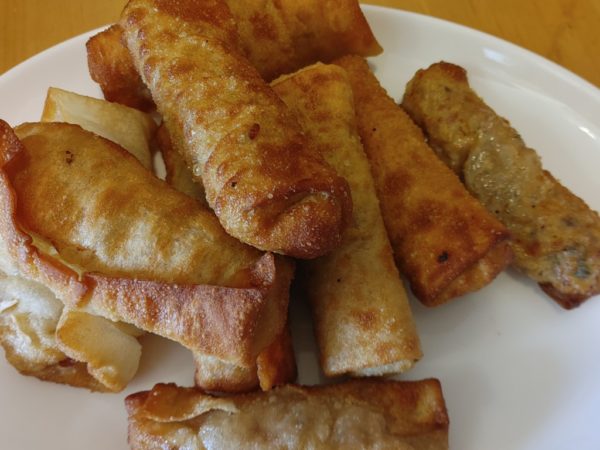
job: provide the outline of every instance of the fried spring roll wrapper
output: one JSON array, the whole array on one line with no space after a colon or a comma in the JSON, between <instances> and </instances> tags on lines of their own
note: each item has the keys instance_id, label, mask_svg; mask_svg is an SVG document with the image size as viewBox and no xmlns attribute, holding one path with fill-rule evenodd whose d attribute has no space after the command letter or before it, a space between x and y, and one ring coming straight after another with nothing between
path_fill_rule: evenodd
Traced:
<instances>
[{"instance_id":1,"label":"fried spring roll wrapper","mask_svg":"<svg viewBox=\"0 0 600 450\"><path fill-rule=\"evenodd\" d=\"M207 200L227 232L242 241L258 248L301 258L313 258L329 251L337 245L351 215L351 200L347 183L320 158L302 132L297 120L244 57L237 52L235 39L229 34L226 5L216 2L208 12L202 8L205 2L198 0L183 0L173 4L163 0L131 0L124 10L121 21L127 44L136 66L150 89L159 111L163 116L175 148L183 154L195 177L202 177Z\"/></svg>"},{"instance_id":2,"label":"fried spring roll wrapper","mask_svg":"<svg viewBox=\"0 0 600 450\"><path fill-rule=\"evenodd\" d=\"M284 329L269 346L260 353L255 364L248 367L231 364L212 356L201 353L194 353L195 373L195 385L204 391L233 393L251 391L260 388L264 390L268 390L275 386L294 381L297 375L297 371L289 326L287 323ZM193 181L190 171L181 157L173 149L168 132L165 127L161 126L157 134L157 144L165 162L166 179L169 184L178 190L196 199L201 203L205 202L204 193L201 185Z\"/></svg>"},{"instance_id":3,"label":"fried spring roll wrapper","mask_svg":"<svg viewBox=\"0 0 600 450\"><path fill-rule=\"evenodd\" d=\"M348 56L335 62L346 70L353 90L356 105L358 129L370 164L385 223L398 266L407 278L416 297L427 306L439 305L453 298L476 290L490 283L510 262L511 254L507 241L508 233L505 227L467 192L456 175L441 162L427 145L421 131L387 94L363 58Z\"/></svg>"},{"instance_id":4,"label":"fried spring roll wrapper","mask_svg":"<svg viewBox=\"0 0 600 450\"><path fill-rule=\"evenodd\" d=\"M367 159L362 148L357 131L352 91L343 69L336 66L318 64L273 82L274 89L297 115L307 133L317 144L324 157L350 184L354 206L353 221L345 235L341 245L326 256L306 262L306 290L312 305L316 333L322 369L328 377L348 373L355 375L377 375L402 372L410 368L422 355L419 341L405 291L394 263L391 247L387 237Z\"/></svg>"},{"instance_id":5,"label":"fried spring roll wrapper","mask_svg":"<svg viewBox=\"0 0 600 450\"><path fill-rule=\"evenodd\" d=\"M600 293L600 219L597 213L589 208L583 201L560 184L551 174L543 169L541 161L535 150L528 148L519 135L504 118L497 115L469 86L465 69L442 61L418 72L408 85L402 104L416 122L423 127L432 145L444 161L462 177L467 188L494 214L507 226L513 237L512 247L515 254L515 266L538 283L545 292L566 309L578 306L589 297Z\"/></svg>"},{"instance_id":6,"label":"fried spring roll wrapper","mask_svg":"<svg viewBox=\"0 0 600 450\"><path fill-rule=\"evenodd\" d=\"M0 121L0 204L4 212L0 221L0 236L8 248L6 252L22 276L45 284L69 307L125 322L174 340L189 348L241 365L253 365L258 354L281 332L286 319L289 286L292 270L289 262L243 245L225 233L212 213L155 177L122 148L75 125L58 123L27 124L18 128L19 139L5 122Z\"/></svg>"},{"instance_id":7,"label":"fried spring roll wrapper","mask_svg":"<svg viewBox=\"0 0 600 450\"><path fill-rule=\"evenodd\" d=\"M40 379L103 392L117 392L123 389L136 373L142 349L135 338L138 334L133 328L127 328L103 318L84 313L65 310L61 301L46 287L18 276L4 276L0 277L0 343L4 348L7 360L23 375L34 376Z\"/></svg>"},{"instance_id":8,"label":"fried spring roll wrapper","mask_svg":"<svg viewBox=\"0 0 600 450\"><path fill-rule=\"evenodd\" d=\"M447 450L449 421L440 384L436 379L407 382L370 379L351 381L336 385L307 387L288 385L267 392L228 397L213 397L193 389L178 387L172 384L158 384L151 390L130 395L125 401L129 417L129 445L132 450L149 450L166 448L195 450L219 448L288 449L310 448L315 450L357 448L366 449Z\"/></svg>"},{"instance_id":9,"label":"fried spring roll wrapper","mask_svg":"<svg viewBox=\"0 0 600 450\"><path fill-rule=\"evenodd\" d=\"M240 44L248 58L266 80L271 80L282 74L291 73L303 67L319 61L329 62L338 57L348 54L358 54L364 56L373 56L381 53L382 49L375 38L356 0L249 0L245 1L233 0L225 0L237 24L240 37Z\"/></svg>"},{"instance_id":10,"label":"fried spring roll wrapper","mask_svg":"<svg viewBox=\"0 0 600 450\"><path fill-rule=\"evenodd\" d=\"M347 54L358 54L364 56L373 56L382 52L356 0L300 1L294 0L276 1L252 0L246 1L232 0L226 2L237 25L240 37L240 45L245 55L265 80L271 80L282 74L291 72L318 61L326 62ZM118 102L138 109L147 110L153 106L151 95L136 71L128 51L122 42L122 27L114 25L89 39L87 44L88 64L92 79L99 84L107 100Z\"/></svg>"}]
</instances>

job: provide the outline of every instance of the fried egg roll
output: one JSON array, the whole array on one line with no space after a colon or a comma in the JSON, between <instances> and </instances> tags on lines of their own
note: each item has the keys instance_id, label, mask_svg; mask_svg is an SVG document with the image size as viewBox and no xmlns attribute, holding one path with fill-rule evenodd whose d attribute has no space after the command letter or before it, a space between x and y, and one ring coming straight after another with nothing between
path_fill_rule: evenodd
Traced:
<instances>
[{"instance_id":1,"label":"fried egg roll","mask_svg":"<svg viewBox=\"0 0 600 450\"><path fill-rule=\"evenodd\" d=\"M307 387L288 385L267 392L228 397L214 397L190 388L181 388L171 384L157 384L152 390L129 395L125 401L129 419L128 439L131 450L176 449L195 450L229 448L276 449L344 449L348 448L420 450L447 450L449 421L440 384L436 379L417 381L385 381L377 379L351 381L335 385Z\"/></svg>"},{"instance_id":2,"label":"fried egg roll","mask_svg":"<svg viewBox=\"0 0 600 450\"><path fill-rule=\"evenodd\" d=\"M189 348L241 365L253 365L258 355L282 330L286 319L289 287L292 269L287 261L245 246L226 234L212 213L158 179L122 148L75 125L60 123L24 124L17 129L18 138L5 122L0 121L0 203L3 213L0 223L0 237L7 247L6 254L24 277L48 286L68 307L130 324L174 340Z\"/></svg>"},{"instance_id":3,"label":"fried egg roll","mask_svg":"<svg viewBox=\"0 0 600 450\"><path fill-rule=\"evenodd\" d=\"M232 364L206 354L196 352L193 356L195 365L195 385L204 391L233 393L251 391L260 388L264 390L268 390L278 385L292 382L296 379L297 371L289 324L287 324L281 334L276 337L273 342L258 355L256 363L248 367ZM167 182L176 189L205 204L204 192L201 185L192 180L191 172L177 152L173 149L168 132L165 127L161 126L157 134L157 144L165 162L166 176Z\"/></svg>"},{"instance_id":4,"label":"fried egg roll","mask_svg":"<svg viewBox=\"0 0 600 450\"><path fill-rule=\"evenodd\" d=\"M430 143L444 162L461 176L467 189L481 201L489 211L508 227L513 237L512 246L515 257L514 265L537 283L551 297L566 309L574 308L590 297L600 293L600 220L597 213L589 208L585 202L572 193L543 168L541 160L535 151L528 147L507 120L497 115L469 86L466 71L459 66L442 62L418 72L408 84L402 105L425 131Z\"/></svg>"},{"instance_id":5,"label":"fried egg roll","mask_svg":"<svg viewBox=\"0 0 600 450\"><path fill-rule=\"evenodd\" d=\"M327 62L346 54L358 54L364 56L373 56L382 52L356 0L301 1L293 0L276 1L272 0L232 0L226 2L235 21L240 37L240 49L265 80L271 80L282 74L291 72L318 61ZM87 43L88 64L91 77L100 85L106 99L140 109L147 110L153 106L151 95L136 71L128 51L122 42L122 27L114 25L92 37Z\"/></svg>"},{"instance_id":6,"label":"fried egg roll","mask_svg":"<svg viewBox=\"0 0 600 450\"><path fill-rule=\"evenodd\" d=\"M352 91L343 69L336 66L317 64L273 82L273 88L296 114L309 137L313 140L324 157L350 184L354 205L353 220L340 246L327 255L305 263L306 274L305 289L311 302L322 369L328 377L348 373L359 376L402 372L410 368L422 355L416 329L403 285L393 260L392 250L387 237L367 159L364 153L357 130Z\"/></svg>"},{"instance_id":7,"label":"fried egg roll","mask_svg":"<svg viewBox=\"0 0 600 450\"><path fill-rule=\"evenodd\" d=\"M358 54L364 56L375 56L383 51L371 30L357 0L226 0L237 25L240 37L240 44L246 56L266 80L272 80L280 75L293 72L305 66L318 62L330 62L334 59L347 54Z\"/></svg>"},{"instance_id":8,"label":"fried egg roll","mask_svg":"<svg viewBox=\"0 0 600 450\"><path fill-rule=\"evenodd\" d=\"M408 280L415 296L426 306L437 306L451 299L479 289L492 281L510 262L511 254L507 241L508 233L504 226L467 192L456 175L443 164L426 144L423 134L402 109L389 97L363 58L351 56L336 61L347 72L355 98L358 128L369 161L387 230L394 252L396 263Z\"/></svg>"},{"instance_id":9,"label":"fried egg roll","mask_svg":"<svg viewBox=\"0 0 600 450\"><path fill-rule=\"evenodd\" d=\"M304 135L296 119L245 58L237 51L236 34L232 36L228 10L223 3L199 0L185 0L174 3L163 0L131 0L123 11L121 23L125 31L125 38L137 69L150 89L159 111L163 116L175 148L183 154L194 175L202 178L207 200L227 232L242 241L258 248L301 258L313 258L329 251L338 244L351 214L351 200L346 182L324 163Z\"/></svg>"}]
</instances>

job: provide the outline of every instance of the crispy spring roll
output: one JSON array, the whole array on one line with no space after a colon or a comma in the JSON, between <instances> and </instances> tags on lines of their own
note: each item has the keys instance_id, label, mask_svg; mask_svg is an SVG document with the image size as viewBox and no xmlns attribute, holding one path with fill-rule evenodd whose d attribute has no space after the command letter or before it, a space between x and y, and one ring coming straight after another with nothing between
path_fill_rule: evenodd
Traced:
<instances>
[{"instance_id":1,"label":"crispy spring roll","mask_svg":"<svg viewBox=\"0 0 600 450\"><path fill-rule=\"evenodd\" d=\"M21 275L46 285L69 307L127 323L174 340L191 349L240 365L253 365L258 355L281 331L285 323L292 267L286 260L245 246L226 234L212 213L154 176L121 147L74 125L61 123L26 124L17 128L19 139L5 122L0 121L0 203L3 213L0 223L0 239L7 248L0 255L9 257Z\"/></svg>"},{"instance_id":2,"label":"crispy spring roll","mask_svg":"<svg viewBox=\"0 0 600 450\"><path fill-rule=\"evenodd\" d=\"M124 9L121 22L127 44L137 68L151 91L159 111L163 116L174 146L185 158L195 177L202 177L207 199L227 233L258 248L302 258L316 257L334 248L338 243L351 215L351 200L347 184L316 153L304 135L296 119L245 58L237 52L236 35L231 36L228 8L222 3L197 0L184 0L174 3L163 0L131 0Z\"/></svg>"},{"instance_id":3,"label":"crispy spring roll","mask_svg":"<svg viewBox=\"0 0 600 450\"><path fill-rule=\"evenodd\" d=\"M230 397L212 397L194 389L180 388L172 384L157 384L152 390L129 395L125 401L129 417L128 439L131 450L176 449L199 450L216 448L291 449L309 448L315 450L357 448L366 449L447 450L449 421L440 384L436 379L408 382L369 379L351 381L338 385L306 387L288 385L263 393L256 393Z\"/></svg>"},{"instance_id":4,"label":"crispy spring roll","mask_svg":"<svg viewBox=\"0 0 600 450\"><path fill-rule=\"evenodd\" d=\"M268 390L275 386L295 381L297 373L294 352L288 323L284 329L267 348L259 354L256 364L246 367L228 363L212 356L197 352L193 355L196 369L195 374L195 385L205 391L230 393L251 391L260 388L264 390ZM173 149L168 132L162 125L157 132L157 144L165 162L166 180L170 185L200 202L205 203L204 193L201 184L194 182L190 171L181 157Z\"/></svg>"},{"instance_id":5,"label":"crispy spring roll","mask_svg":"<svg viewBox=\"0 0 600 450\"><path fill-rule=\"evenodd\" d=\"M306 132L314 141L324 157L350 184L354 206L353 220L340 246L328 255L306 262L306 292L311 302L322 369L328 377L349 373L355 375L378 375L402 372L410 368L422 355L416 329L402 282L394 263L391 247L387 236L368 163L357 131L352 91L343 69L337 66L317 64L273 82L273 88L297 115Z\"/></svg>"},{"instance_id":6,"label":"crispy spring roll","mask_svg":"<svg viewBox=\"0 0 600 450\"><path fill-rule=\"evenodd\" d=\"M427 145L421 131L387 94L363 58L348 56L336 61L347 72L354 94L359 132L370 163L385 223L398 266L409 281L414 294L425 306L439 305L453 298L476 290L490 283L511 261L511 252L507 241L508 233L505 227L467 192L456 175L441 162Z\"/></svg>"},{"instance_id":7,"label":"crispy spring roll","mask_svg":"<svg viewBox=\"0 0 600 450\"><path fill-rule=\"evenodd\" d=\"M266 80L271 80L285 73L291 73L303 67L319 61L328 62L347 54L358 54L364 56L373 56L381 53L382 49L375 38L356 0L226 0L237 25L240 37L240 44L249 60Z\"/></svg>"},{"instance_id":8,"label":"crispy spring roll","mask_svg":"<svg viewBox=\"0 0 600 450\"><path fill-rule=\"evenodd\" d=\"M61 301L45 286L18 276L1 276L0 281L0 343L4 348L7 360L23 375L35 376L40 379L103 392L117 392L122 390L136 373L141 349L135 337L139 335L136 330L97 316L65 310Z\"/></svg>"},{"instance_id":9,"label":"crispy spring roll","mask_svg":"<svg viewBox=\"0 0 600 450\"><path fill-rule=\"evenodd\" d=\"M0 281L5 298L1 300L0 315L3 325L0 329L0 339L4 345L8 361L23 374L36 376L41 379L99 391L120 392L136 374L141 354L141 346L135 338L141 335L141 331L124 324L110 321L105 318L66 308L49 289L35 282L14 275ZM151 163L149 140L156 127L150 116L134 109L55 88L49 88L41 120L74 123L120 144L149 169ZM18 274L18 268L2 268L8 272ZM11 258L2 258L9 263Z\"/></svg>"},{"instance_id":10,"label":"crispy spring roll","mask_svg":"<svg viewBox=\"0 0 600 450\"><path fill-rule=\"evenodd\" d=\"M544 170L539 157L534 150L528 147L507 120L497 115L469 86L465 69L458 66L442 62L418 72L408 84L402 105L418 124L423 127L430 143L445 163L460 175L468 189L501 221L507 226L513 237L512 247L515 255L515 266L538 283L543 290L565 308L574 308L591 296L600 293L600 218L583 201L560 184L549 172Z\"/></svg>"},{"instance_id":11,"label":"crispy spring roll","mask_svg":"<svg viewBox=\"0 0 600 450\"><path fill-rule=\"evenodd\" d=\"M263 78L271 80L282 74L291 72L318 61L326 62L347 54L358 54L364 56L374 56L382 51L362 13L357 0L330 0L326 1L308 0L301 1L293 0L276 1L272 0L231 0L226 2L237 25L241 49ZM87 45L89 71L93 80L99 83L106 99L144 110L148 109L153 105L150 93L140 78L122 41L122 27L114 25L89 39Z\"/></svg>"}]
</instances>

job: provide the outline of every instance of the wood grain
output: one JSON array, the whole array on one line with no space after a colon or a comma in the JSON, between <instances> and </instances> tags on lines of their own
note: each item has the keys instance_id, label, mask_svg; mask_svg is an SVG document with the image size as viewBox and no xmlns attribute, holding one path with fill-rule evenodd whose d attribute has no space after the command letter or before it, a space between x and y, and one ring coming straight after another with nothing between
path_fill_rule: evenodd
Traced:
<instances>
[{"instance_id":1,"label":"wood grain","mask_svg":"<svg viewBox=\"0 0 600 450\"><path fill-rule=\"evenodd\" d=\"M531 50L560 64L600 87L600 1L595 0L370 0L365 3L394 7L442 18L492 34ZM104 0L100 1L78 0L1 0L0 5L0 73L4 72L25 59L57 43L86 31L115 21L126 0Z\"/></svg>"}]
</instances>

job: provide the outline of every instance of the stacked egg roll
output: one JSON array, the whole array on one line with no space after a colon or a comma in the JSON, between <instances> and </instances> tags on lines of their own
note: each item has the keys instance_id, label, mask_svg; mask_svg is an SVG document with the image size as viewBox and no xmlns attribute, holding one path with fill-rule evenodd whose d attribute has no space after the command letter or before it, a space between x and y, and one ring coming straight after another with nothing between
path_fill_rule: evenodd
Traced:
<instances>
[{"instance_id":1,"label":"stacked egg roll","mask_svg":"<svg viewBox=\"0 0 600 450\"><path fill-rule=\"evenodd\" d=\"M306 0L230 0L220 2L223 8L234 19L239 36L239 49L266 80L271 80L284 73L291 73L305 66L318 61L329 61L346 54L358 54L364 56L372 56L382 52L356 0L330 0L326 1ZM89 70L92 77L101 87L106 99L144 110L153 108L152 96L136 71L128 51L122 42L123 29L118 25L114 25L89 39L87 45ZM196 2L198 10L202 10L208 2Z\"/></svg>"},{"instance_id":2,"label":"stacked egg roll","mask_svg":"<svg viewBox=\"0 0 600 450\"><path fill-rule=\"evenodd\" d=\"M384 220L398 266L409 281L414 294L425 306L435 306L488 285L509 263L512 255L507 240L509 234L504 226L467 192L456 175L444 165L426 143L423 134L407 115L387 94L363 58L356 56L347 56L336 61L347 73L354 95L359 133L370 164Z\"/></svg>"},{"instance_id":3,"label":"stacked egg roll","mask_svg":"<svg viewBox=\"0 0 600 450\"><path fill-rule=\"evenodd\" d=\"M151 390L130 395L126 400L129 422L128 439L131 450L146 450L170 448L197 450L215 448L290 449L343 449L347 448L421 450L447 450L449 421L439 381L434 379L410 382L388 381L377 379L364 379L335 385L307 387L288 385L267 392L225 397L213 397L193 389L178 387L172 384L158 384Z\"/></svg>"},{"instance_id":4,"label":"stacked egg roll","mask_svg":"<svg viewBox=\"0 0 600 450\"><path fill-rule=\"evenodd\" d=\"M254 364L258 355L282 330L286 320L289 285L293 269L288 262L271 254L264 254L240 243L225 233L212 213L158 179L118 145L71 124L47 123L21 125L15 132L5 123L0 121L0 202L4 212L0 225L0 237L6 249L0 254L7 260L2 264L14 267L20 276L47 286L67 307L118 321L122 321L177 341L196 352L205 353L232 363L248 366Z\"/></svg>"},{"instance_id":5,"label":"stacked egg roll","mask_svg":"<svg viewBox=\"0 0 600 450\"><path fill-rule=\"evenodd\" d=\"M588 298L600 292L600 219L598 215L543 168L541 161L535 150L527 147L518 133L507 120L499 116L470 88L465 69L442 61L416 73L407 86L402 105L419 125L423 127L430 143L444 162L460 176L471 193L511 231L516 267L538 283L543 290L565 308L569 309L579 305Z\"/></svg>"},{"instance_id":6,"label":"stacked egg roll","mask_svg":"<svg viewBox=\"0 0 600 450\"><path fill-rule=\"evenodd\" d=\"M327 255L304 263L306 272L305 289L311 302L322 369L327 376L349 373L356 375L377 375L402 372L410 368L422 355L416 329L402 282L394 264L392 252L380 211L373 181L357 130L352 90L343 69L336 66L318 64L304 69L290 76L285 76L273 82L274 89L296 114L308 136L312 139L323 156L350 184L354 206L353 220L344 237L340 246Z\"/></svg>"},{"instance_id":7,"label":"stacked egg roll","mask_svg":"<svg viewBox=\"0 0 600 450\"><path fill-rule=\"evenodd\" d=\"M124 9L120 23L124 30L124 37L138 71L149 88L167 127L174 146L184 157L194 176L201 179L205 189L207 201L228 233L242 241L258 248L302 258L312 258L328 252L338 244L351 215L351 200L347 183L324 162L305 137L296 119L248 61L237 49L237 34L228 9L220 2L185 0L174 2L159 0L131 0Z\"/></svg>"},{"instance_id":8,"label":"stacked egg roll","mask_svg":"<svg viewBox=\"0 0 600 450\"><path fill-rule=\"evenodd\" d=\"M141 354L141 347L135 338L143 333L136 327L65 307L61 301L45 285L20 277L18 268L13 265L9 257L4 257L2 288L0 295L0 342L4 347L8 361L23 374L35 376L41 379L99 391L121 391L136 374ZM49 88L42 116L42 121L76 123L89 130L120 144L140 161L146 167L150 167L151 156L149 142L156 127L151 117L137 110L55 88Z\"/></svg>"},{"instance_id":9,"label":"stacked egg roll","mask_svg":"<svg viewBox=\"0 0 600 450\"><path fill-rule=\"evenodd\" d=\"M285 383L294 382L297 372L289 325L287 323L284 329L258 356L255 364L248 366L237 365L203 353L194 352L195 374L195 382L196 386L206 391L217 392L240 392L251 391L260 388L264 390L268 390L275 386ZM173 149L168 132L165 127L161 126L157 134L156 142L165 163L166 177L167 182L176 189L205 204L204 194L201 184L194 182L189 170L178 153Z\"/></svg>"}]
</instances>

